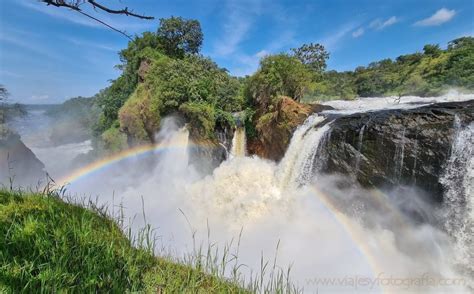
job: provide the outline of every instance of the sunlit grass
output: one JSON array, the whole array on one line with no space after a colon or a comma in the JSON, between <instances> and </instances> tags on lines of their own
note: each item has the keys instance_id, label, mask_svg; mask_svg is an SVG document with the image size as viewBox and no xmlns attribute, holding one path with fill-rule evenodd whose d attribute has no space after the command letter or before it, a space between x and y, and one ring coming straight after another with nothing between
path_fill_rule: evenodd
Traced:
<instances>
[{"instance_id":1,"label":"sunlit grass","mask_svg":"<svg viewBox=\"0 0 474 294\"><path fill-rule=\"evenodd\" d=\"M238 257L239 238L236 246L226 246L220 251L215 244L195 245L193 251L182 257L173 256L155 248L156 240L154 233L149 225L135 234L124 226L123 216L116 219L110 217L106 209L98 207L91 201L73 205L59 192L44 191L40 193L27 193L19 191L0 190L0 272L0 293L63 292L83 293L100 292L177 293L291 293L299 291L289 280L289 269L284 271L276 267L276 258L273 263L266 262L262 256L260 272L254 274L246 280L240 271L245 265L239 264ZM231 248L236 248L235 252L231 252Z\"/></svg>"}]
</instances>

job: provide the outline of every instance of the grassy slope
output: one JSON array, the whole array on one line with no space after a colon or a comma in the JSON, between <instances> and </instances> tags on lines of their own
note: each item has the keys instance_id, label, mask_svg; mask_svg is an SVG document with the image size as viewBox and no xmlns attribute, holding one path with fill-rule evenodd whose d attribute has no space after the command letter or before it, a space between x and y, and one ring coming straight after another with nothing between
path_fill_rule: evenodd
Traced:
<instances>
[{"instance_id":1,"label":"grassy slope","mask_svg":"<svg viewBox=\"0 0 474 294\"><path fill-rule=\"evenodd\" d=\"M37 292L72 292L76 293L107 292L123 293L128 291L153 292L176 293L188 292L197 293L240 293L245 291L222 280L202 273L190 267L172 262L166 259L154 257L151 249L133 247L118 225L99 211L67 203L55 196L15 193L0 190L0 255L0 293Z\"/></svg>"}]
</instances>

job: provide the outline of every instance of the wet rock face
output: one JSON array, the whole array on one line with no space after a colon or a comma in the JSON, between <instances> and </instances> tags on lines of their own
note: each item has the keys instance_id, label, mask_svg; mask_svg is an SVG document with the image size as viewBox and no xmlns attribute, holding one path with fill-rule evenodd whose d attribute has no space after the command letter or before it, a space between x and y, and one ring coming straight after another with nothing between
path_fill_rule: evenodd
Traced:
<instances>
[{"instance_id":1,"label":"wet rock face","mask_svg":"<svg viewBox=\"0 0 474 294\"><path fill-rule=\"evenodd\" d=\"M232 130L229 128L219 128L215 130L215 139L191 138L192 144L189 155L190 155L189 162L199 172L204 175L211 174L213 170L219 166L224 161L228 158L231 147L232 137Z\"/></svg>"},{"instance_id":2,"label":"wet rock face","mask_svg":"<svg viewBox=\"0 0 474 294\"><path fill-rule=\"evenodd\" d=\"M11 180L13 180L13 186L26 188L36 186L40 180L45 180L45 176L44 165L26 145L21 141L20 136L9 131L5 131L0 136L0 184L5 185L9 185Z\"/></svg>"},{"instance_id":3,"label":"wet rock face","mask_svg":"<svg viewBox=\"0 0 474 294\"><path fill-rule=\"evenodd\" d=\"M332 109L332 107L318 104L305 104L299 103L288 97L282 97L273 112L259 113L255 122L257 133L257 138L248 139L247 145L249 154L254 154L260 157L278 161L282 159L287 149L294 131L300 125L304 122L309 115L315 112L319 112L323 110Z\"/></svg>"},{"instance_id":4,"label":"wet rock face","mask_svg":"<svg viewBox=\"0 0 474 294\"><path fill-rule=\"evenodd\" d=\"M413 185L422 189L438 202L442 201L443 187L439 181L450 153L456 126L465 126L474 120L474 100L465 102L441 103L410 110L388 110L356 114L337 118L332 124L331 130L324 142L320 153L316 157L323 173L336 173L343 174L367 187L392 188L401 185Z\"/></svg>"}]
</instances>

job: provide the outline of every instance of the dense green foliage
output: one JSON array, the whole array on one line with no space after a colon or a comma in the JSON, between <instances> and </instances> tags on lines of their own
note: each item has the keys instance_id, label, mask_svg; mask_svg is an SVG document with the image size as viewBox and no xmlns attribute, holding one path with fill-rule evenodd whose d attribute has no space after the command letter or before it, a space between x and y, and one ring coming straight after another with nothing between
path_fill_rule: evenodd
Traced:
<instances>
[{"instance_id":1,"label":"dense green foliage","mask_svg":"<svg viewBox=\"0 0 474 294\"><path fill-rule=\"evenodd\" d=\"M163 116L174 115L184 117L189 124L192 136L196 139L213 139L215 129L235 125L232 113L244 110L248 114L244 122L249 132L256 127L251 125L256 113L260 116L272 112L282 96L288 96L297 101L310 102L332 99L353 99L357 97L417 95L424 96L442 94L446 88L453 87L470 90L474 89L474 44L472 36L451 41L445 51L437 45L425 45L423 52L399 56L396 60L386 59L347 72L326 71L326 64L329 54L321 44L305 44L293 50L291 54L283 53L263 57L256 73L243 79L230 76L226 70L220 68L210 59L198 54L204 40L199 22L178 17L161 19L156 33L147 32L131 41L120 53L122 75L107 88L96 95L97 104L102 110L93 132L101 145L108 150L120 150L132 144L154 141L154 135L159 128Z\"/></svg>"},{"instance_id":2,"label":"dense green foliage","mask_svg":"<svg viewBox=\"0 0 474 294\"><path fill-rule=\"evenodd\" d=\"M167 19L160 19L160 24L157 35L160 40L165 54L175 57L183 57L187 54L195 54L199 53L203 40L203 35L200 24L197 20L187 20L180 17L172 17Z\"/></svg>"},{"instance_id":3,"label":"dense green foliage","mask_svg":"<svg viewBox=\"0 0 474 294\"><path fill-rule=\"evenodd\" d=\"M188 20L178 17L160 20L160 25L156 33L147 32L129 43L128 47L120 52L122 75L108 88L97 94L97 104L103 109L95 128L95 136L103 141L102 147L112 146L117 150L124 140L112 140L117 131L125 133L128 138L127 142L133 144L145 141L154 142L154 133L158 130L162 116L177 114L184 117L190 122L192 135L202 138L212 138L215 124L232 124L231 112L242 110L243 98L239 79L230 76L225 70L218 67L213 61L198 54L201 46L203 38L199 22L195 20Z\"/></svg>"},{"instance_id":4,"label":"dense green foliage","mask_svg":"<svg viewBox=\"0 0 474 294\"><path fill-rule=\"evenodd\" d=\"M326 62L329 57L329 53L325 49L323 45L316 43L318 44L309 43L311 44L303 44L301 47L292 49L294 56L300 60L306 66L313 71L317 73L321 73L325 70L327 66Z\"/></svg>"},{"instance_id":5,"label":"dense green foliage","mask_svg":"<svg viewBox=\"0 0 474 294\"><path fill-rule=\"evenodd\" d=\"M272 55L264 57L260 62L260 66L258 70L247 82L247 88L246 93L258 104L266 106L274 104L274 99L280 96L288 96L293 98L298 101L309 88L311 84L313 74L297 57L281 53L283 54Z\"/></svg>"},{"instance_id":6,"label":"dense green foliage","mask_svg":"<svg viewBox=\"0 0 474 294\"><path fill-rule=\"evenodd\" d=\"M309 101L331 99L350 99L355 97L384 96L393 95L397 96L408 95L430 96L442 94L445 89L452 87L469 90L474 90L474 37L464 37L449 42L447 50L443 50L437 45L425 45L422 53L416 53L399 56L395 60L387 59L372 63L365 67L358 67L355 71L345 72L328 71L323 74L321 78L316 81L312 92L307 93L304 100Z\"/></svg>"},{"instance_id":7,"label":"dense green foliage","mask_svg":"<svg viewBox=\"0 0 474 294\"><path fill-rule=\"evenodd\" d=\"M161 117L172 114L178 113L185 117L190 122L193 135L206 138L213 136L214 126L218 123L225 123L225 118L230 117L230 112L241 110L241 99L239 95L239 83L237 79L230 76L209 59L198 55L188 55L181 59L176 59L163 55L157 55L152 61L143 83L140 83L135 91L119 112L119 118L121 129L136 141L145 140L153 141L153 135L158 129Z\"/></svg>"},{"instance_id":8,"label":"dense green foliage","mask_svg":"<svg viewBox=\"0 0 474 294\"><path fill-rule=\"evenodd\" d=\"M216 276L208 275L190 265L179 264L166 258L154 258L152 238L148 230L139 235L133 247L129 238L125 237L121 228L102 211L94 208L87 209L80 206L66 203L55 195L29 194L0 190L0 275L0 293L30 293L34 292L49 293L125 293L131 291L144 291L148 293L155 293L161 289L168 293L238 293L248 292Z\"/></svg>"}]
</instances>

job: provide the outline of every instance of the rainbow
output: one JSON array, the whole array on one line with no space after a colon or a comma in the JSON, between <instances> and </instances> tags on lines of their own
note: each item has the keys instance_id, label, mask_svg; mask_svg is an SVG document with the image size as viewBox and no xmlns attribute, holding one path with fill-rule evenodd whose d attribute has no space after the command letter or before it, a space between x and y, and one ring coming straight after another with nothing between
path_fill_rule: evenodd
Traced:
<instances>
[{"instance_id":1,"label":"rainbow","mask_svg":"<svg viewBox=\"0 0 474 294\"><path fill-rule=\"evenodd\" d=\"M349 236L356 245L360 253L365 257L372 272L373 278L375 278L381 273L385 271L378 263L377 258L372 254L372 250L368 244L366 234L362 231L360 226L356 225L355 222L343 213L335 206L333 198L328 193L321 190L314 185L308 185L315 195L328 210ZM397 225L404 228L410 228L409 224L397 209L387 202L387 195L379 189L374 189L369 192L372 199L378 203L384 211L392 212L392 215ZM392 292L381 284L379 286L383 293L390 293ZM408 229L409 235L414 233Z\"/></svg>"},{"instance_id":2,"label":"rainbow","mask_svg":"<svg viewBox=\"0 0 474 294\"><path fill-rule=\"evenodd\" d=\"M207 144L203 143L197 144L189 142L188 144L182 143L154 144L150 144L142 145L127 149L110 155L93 162L76 170L64 177L56 181L56 186L60 187L68 185L97 172L99 172L109 167L114 164L124 161L131 158L143 156L145 155L172 149L182 149L200 146L200 147L209 148Z\"/></svg>"},{"instance_id":3,"label":"rainbow","mask_svg":"<svg viewBox=\"0 0 474 294\"><path fill-rule=\"evenodd\" d=\"M142 156L171 149L187 148L198 146L207 148L211 147L204 143L198 144L171 143L167 144L152 144L142 145L119 152L98 160L78 169L56 182L57 186L64 186L101 171L115 164L134 157ZM368 246L366 237L360 227L356 225L353 221L336 207L332 198L328 193L323 191L312 185L307 185L328 211L341 226L355 244L361 255L365 257L374 278L383 271L378 265L377 259L373 256L371 248ZM409 226L397 210L387 203L387 197L381 190L372 190L371 195L375 201L381 205L383 209L393 212L399 226ZM388 292L381 285L380 286L383 292Z\"/></svg>"}]
</instances>

